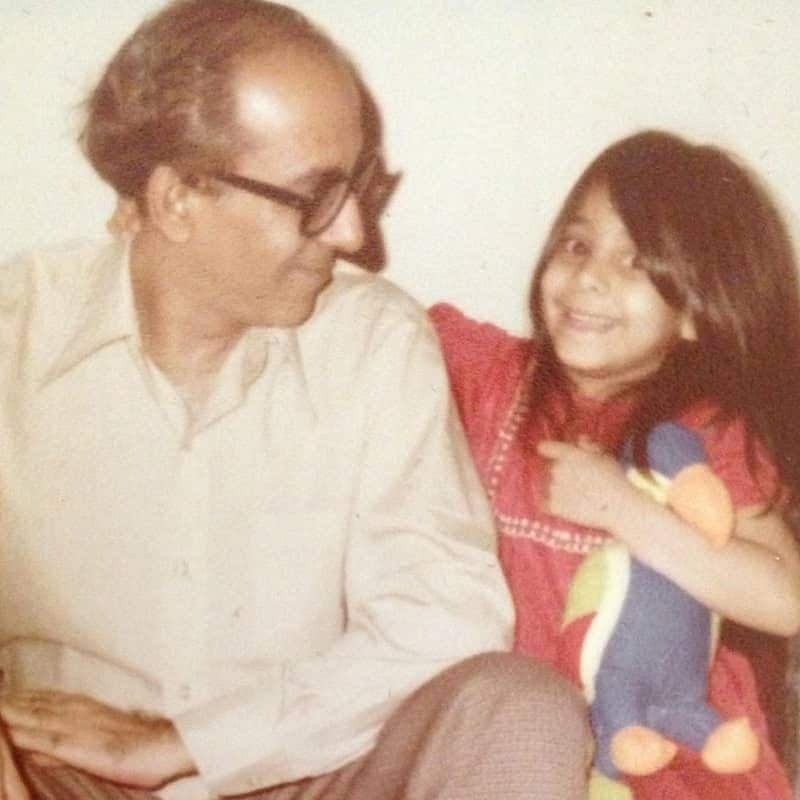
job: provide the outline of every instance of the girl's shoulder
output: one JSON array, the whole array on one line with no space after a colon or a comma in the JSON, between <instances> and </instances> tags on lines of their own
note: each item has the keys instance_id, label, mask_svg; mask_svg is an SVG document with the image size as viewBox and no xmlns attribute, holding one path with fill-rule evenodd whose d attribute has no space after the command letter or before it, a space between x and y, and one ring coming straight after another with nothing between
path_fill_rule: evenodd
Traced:
<instances>
[{"instance_id":1,"label":"girl's shoulder","mask_svg":"<svg viewBox=\"0 0 800 800\"><path fill-rule=\"evenodd\" d=\"M682 414L680 421L689 428L698 432L702 436L710 466L727 486L735 506L740 508L763 505L770 502L779 491L780 481L777 469L764 447L751 434L743 417L722 414L719 406L710 399L696 404Z\"/></svg>"},{"instance_id":2,"label":"girl's shoulder","mask_svg":"<svg viewBox=\"0 0 800 800\"><path fill-rule=\"evenodd\" d=\"M452 305L439 302L428 311L440 341L454 393L457 397L479 393L489 396L502 395L514 389L533 356L532 342L528 339L515 336L491 323L474 320Z\"/></svg>"},{"instance_id":3,"label":"girl's shoulder","mask_svg":"<svg viewBox=\"0 0 800 800\"><path fill-rule=\"evenodd\" d=\"M449 377L452 392L474 456L480 465L484 463L506 418L529 374L527 370L534 357L533 345L530 340L514 336L492 324L471 319L451 305L439 304L431 308L429 313L439 337Z\"/></svg>"}]
</instances>

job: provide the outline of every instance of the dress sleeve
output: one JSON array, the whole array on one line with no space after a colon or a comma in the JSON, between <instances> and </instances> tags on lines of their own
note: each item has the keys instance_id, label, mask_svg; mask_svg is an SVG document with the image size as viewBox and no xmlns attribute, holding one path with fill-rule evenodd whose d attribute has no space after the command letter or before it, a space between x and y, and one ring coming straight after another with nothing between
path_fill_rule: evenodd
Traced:
<instances>
[{"instance_id":1,"label":"dress sleeve","mask_svg":"<svg viewBox=\"0 0 800 800\"><path fill-rule=\"evenodd\" d=\"M780 482L777 469L762 446L756 442L751 456L752 464L748 460L746 426L743 420L736 419L726 422L715 423L705 433L705 444L711 467L726 485L735 508L742 508L765 505L777 496L780 500Z\"/></svg>"},{"instance_id":2,"label":"dress sleeve","mask_svg":"<svg viewBox=\"0 0 800 800\"><path fill-rule=\"evenodd\" d=\"M436 304L429 311L441 344L453 394L474 453L479 450L478 443L494 436L498 418L510 402L531 352L530 342L513 336L494 325L473 320L449 304Z\"/></svg>"},{"instance_id":3,"label":"dress sleeve","mask_svg":"<svg viewBox=\"0 0 800 800\"><path fill-rule=\"evenodd\" d=\"M420 312L418 318L383 328L367 354L352 389L352 396L366 399L360 444L359 473L343 569L346 625L341 637L316 657L282 663L279 669L264 673L262 684L187 713L175 720L208 785L218 794L239 794L328 772L354 760L371 748L384 721L412 691L446 667L477 652L510 648L514 611L495 552L496 544L490 510L470 458L450 395L437 339L427 318Z\"/></svg>"}]
</instances>

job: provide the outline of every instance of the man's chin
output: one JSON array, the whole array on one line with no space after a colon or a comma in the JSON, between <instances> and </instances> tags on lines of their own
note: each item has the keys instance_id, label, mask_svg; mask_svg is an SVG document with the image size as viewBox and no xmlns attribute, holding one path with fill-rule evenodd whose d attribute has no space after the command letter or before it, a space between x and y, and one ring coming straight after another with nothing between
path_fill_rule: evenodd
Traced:
<instances>
[{"instance_id":1,"label":"man's chin","mask_svg":"<svg viewBox=\"0 0 800 800\"><path fill-rule=\"evenodd\" d=\"M301 326L311 318L316 311L320 297L330 281L319 289L320 290L303 302L297 301L291 305L287 304L281 308L268 313L256 324L264 327L295 328Z\"/></svg>"}]
</instances>

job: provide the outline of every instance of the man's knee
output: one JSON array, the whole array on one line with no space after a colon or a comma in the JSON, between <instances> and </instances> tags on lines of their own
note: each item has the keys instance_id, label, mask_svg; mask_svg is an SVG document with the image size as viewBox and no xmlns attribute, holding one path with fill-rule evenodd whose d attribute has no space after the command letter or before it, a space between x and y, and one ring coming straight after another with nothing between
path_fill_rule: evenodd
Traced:
<instances>
[{"instance_id":1,"label":"man's knee","mask_svg":"<svg viewBox=\"0 0 800 800\"><path fill-rule=\"evenodd\" d=\"M503 797L572 800L585 797L585 780L593 748L587 706L576 687L551 667L531 659L510 653L487 653L462 661L444 672L428 686L428 702L437 703L434 715L422 729L416 752L418 756L429 751L435 755L434 761L449 765L441 783L447 790L440 795L445 798L487 796L492 787L504 786Z\"/></svg>"},{"instance_id":2,"label":"man's knee","mask_svg":"<svg viewBox=\"0 0 800 800\"><path fill-rule=\"evenodd\" d=\"M466 659L448 670L444 675L452 683L455 699L476 700L482 705L492 707L492 717L504 717L509 724L527 727L533 725L539 729L549 726L565 735L569 731L573 737L590 739L587 706L579 690L562 675L551 667L534 659L510 653L485 653Z\"/></svg>"},{"instance_id":3,"label":"man's knee","mask_svg":"<svg viewBox=\"0 0 800 800\"><path fill-rule=\"evenodd\" d=\"M552 699L561 701L567 706L572 706L575 712L582 716L586 715L586 705L578 689L556 670L540 661L513 653L493 652L476 655L449 668L454 680L465 687L474 688L499 698L506 695L518 699L522 696L541 696L543 700Z\"/></svg>"}]
</instances>

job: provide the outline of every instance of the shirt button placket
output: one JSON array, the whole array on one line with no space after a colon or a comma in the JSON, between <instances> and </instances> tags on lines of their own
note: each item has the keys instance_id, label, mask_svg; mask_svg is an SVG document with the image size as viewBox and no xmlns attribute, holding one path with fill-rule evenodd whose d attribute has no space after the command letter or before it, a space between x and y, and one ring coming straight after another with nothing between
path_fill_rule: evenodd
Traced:
<instances>
[{"instance_id":1,"label":"shirt button placket","mask_svg":"<svg viewBox=\"0 0 800 800\"><path fill-rule=\"evenodd\" d=\"M170 586L166 609L169 622L165 627L169 679L166 688L168 710L173 712L185 708L196 694L195 685L207 664L207 607L208 602L207 535L209 520L209 484L207 450L195 440L190 448L182 449L179 453L176 499L177 518L179 523L168 580Z\"/></svg>"}]
</instances>

